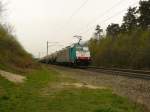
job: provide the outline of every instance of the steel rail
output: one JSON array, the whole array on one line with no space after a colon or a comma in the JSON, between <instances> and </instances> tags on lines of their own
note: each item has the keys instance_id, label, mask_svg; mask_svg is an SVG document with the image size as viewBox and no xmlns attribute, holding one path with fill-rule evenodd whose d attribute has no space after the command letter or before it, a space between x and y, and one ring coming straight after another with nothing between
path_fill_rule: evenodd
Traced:
<instances>
[{"instance_id":1,"label":"steel rail","mask_svg":"<svg viewBox=\"0 0 150 112\"><path fill-rule=\"evenodd\" d=\"M111 75L124 76L134 78L138 78L148 80L150 80L150 71L139 70L125 69L111 68L98 67L88 66L86 70L94 72L103 73L107 73L109 75L110 74Z\"/></svg>"}]
</instances>

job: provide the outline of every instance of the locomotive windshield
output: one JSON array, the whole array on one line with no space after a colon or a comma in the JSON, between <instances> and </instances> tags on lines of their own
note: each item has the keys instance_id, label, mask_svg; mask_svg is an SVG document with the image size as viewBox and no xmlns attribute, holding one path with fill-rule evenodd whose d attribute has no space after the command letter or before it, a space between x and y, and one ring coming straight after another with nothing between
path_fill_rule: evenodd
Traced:
<instances>
[{"instance_id":1,"label":"locomotive windshield","mask_svg":"<svg viewBox=\"0 0 150 112\"><path fill-rule=\"evenodd\" d=\"M82 51L84 49L81 47L77 47L76 50L78 51Z\"/></svg>"},{"instance_id":2,"label":"locomotive windshield","mask_svg":"<svg viewBox=\"0 0 150 112\"><path fill-rule=\"evenodd\" d=\"M87 47L83 47L83 51L89 51L89 48Z\"/></svg>"},{"instance_id":3,"label":"locomotive windshield","mask_svg":"<svg viewBox=\"0 0 150 112\"><path fill-rule=\"evenodd\" d=\"M81 51L88 52L89 50L89 48L87 47L77 47L76 49L77 51Z\"/></svg>"}]
</instances>

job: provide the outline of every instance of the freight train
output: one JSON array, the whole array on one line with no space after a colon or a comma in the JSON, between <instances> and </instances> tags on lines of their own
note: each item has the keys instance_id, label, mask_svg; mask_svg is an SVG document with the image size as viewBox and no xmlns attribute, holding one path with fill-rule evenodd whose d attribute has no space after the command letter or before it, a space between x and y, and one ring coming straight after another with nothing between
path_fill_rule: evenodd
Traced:
<instances>
[{"instance_id":1,"label":"freight train","mask_svg":"<svg viewBox=\"0 0 150 112\"><path fill-rule=\"evenodd\" d=\"M40 61L44 63L59 64L63 65L76 66L88 66L90 64L91 60L90 52L88 47L84 45L82 45L78 43L74 44L65 48L50 55L43 57Z\"/></svg>"}]
</instances>

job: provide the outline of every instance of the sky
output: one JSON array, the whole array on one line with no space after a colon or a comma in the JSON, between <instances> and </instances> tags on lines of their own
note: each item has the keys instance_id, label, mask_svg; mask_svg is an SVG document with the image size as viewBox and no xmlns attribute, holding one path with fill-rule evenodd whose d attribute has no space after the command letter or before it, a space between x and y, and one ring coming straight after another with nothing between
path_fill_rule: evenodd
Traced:
<instances>
[{"instance_id":1,"label":"sky","mask_svg":"<svg viewBox=\"0 0 150 112\"><path fill-rule=\"evenodd\" d=\"M85 41L90 39L92 35L97 24L98 24L104 29L111 23L117 23L121 24L123 16L124 16L129 6L137 6L139 0L3 0L4 3L8 5L4 6L7 10L5 21L6 21L14 27L14 32L18 40L27 51L32 54L36 57L41 57L46 55L46 41L50 41L49 48L49 53L55 52L55 51L60 49L73 43L78 41L73 35L81 35L83 40ZM52 42L58 42L55 44Z\"/></svg>"}]
</instances>

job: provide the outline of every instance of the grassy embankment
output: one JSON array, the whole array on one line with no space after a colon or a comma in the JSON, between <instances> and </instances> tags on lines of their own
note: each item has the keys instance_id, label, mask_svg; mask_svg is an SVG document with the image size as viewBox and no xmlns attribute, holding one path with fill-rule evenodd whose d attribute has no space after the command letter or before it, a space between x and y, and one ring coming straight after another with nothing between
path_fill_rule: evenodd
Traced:
<instances>
[{"instance_id":1,"label":"grassy embankment","mask_svg":"<svg viewBox=\"0 0 150 112\"><path fill-rule=\"evenodd\" d=\"M42 68L38 70L34 70L30 73L26 74L27 78L27 80L22 84L15 84L8 81L0 77L0 111L3 112L142 112L141 108L126 99L116 95L110 90L82 88L76 88L72 86L67 87L63 87L59 86L60 83L69 81L70 83L75 81L71 79L64 78L60 75L63 75L57 71L53 69Z\"/></svg>"},{"instance_id":2,"label":"grassy embankment","mask_svg":"<svg viewBox=\"0 0 150 112\"><path fill-rule=\"evenodd\" d=\"M4 25L0 25L0 69L4 69L8 71L15 71L19 72L24 71L25 68L27 68L33 63L32 56L26 52L15 38L15 36L14 36L10 33L8 27L7 29Z\"/></svg>"}]
</instances>

